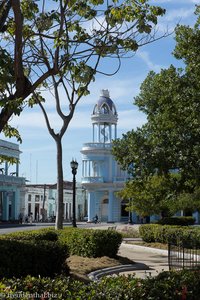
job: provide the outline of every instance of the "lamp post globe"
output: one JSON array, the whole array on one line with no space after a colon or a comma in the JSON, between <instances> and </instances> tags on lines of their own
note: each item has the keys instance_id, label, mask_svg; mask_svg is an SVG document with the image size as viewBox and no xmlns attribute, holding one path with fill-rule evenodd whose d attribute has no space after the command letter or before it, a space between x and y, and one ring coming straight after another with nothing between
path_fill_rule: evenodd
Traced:
<instances>
[{"instance_id":1,"label":"lamp post globe","mask_svg":"<svg viewBox=\"0 0 200 300\"><path fill-rule=\"evenodd\" d=\"M76 222L76 177L78 166L78 162L76 160L72 159L72 162L71 160L70 165L72 170L73 178L73 195L72 210L73 208L72 215L72 225L73 227L77 227Z\"/></svg>"}]
</instances>

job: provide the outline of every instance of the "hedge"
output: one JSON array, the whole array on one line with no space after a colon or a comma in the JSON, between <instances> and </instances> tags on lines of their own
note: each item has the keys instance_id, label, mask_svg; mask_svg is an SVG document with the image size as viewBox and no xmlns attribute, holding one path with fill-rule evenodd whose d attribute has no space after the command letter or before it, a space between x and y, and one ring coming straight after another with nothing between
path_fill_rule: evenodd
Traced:
<instances>
[{"instance_id":1,"label":"hedge","mask_svg":"<svg viewBox=\"0 0 200 300\"><path fill-rule=\"evenodd\" d=\"M10 233L5 235L2 235L0 238L6 239L23 240L33 240L38 241L43 240L52 241L57 241L58 239L58 232L51 228L47 228L43 229L29 231L26 231Z\"/></svg>"},{"instance_id":2,"label":"hedge","mask_svg":"<svg viewBox=\"0 0 200 300\"><path fill-rule=\"evenodd\" d=\"M20 240L22 241L11 239L7 240L5 239L1 239L0 244L0 278L5 277L10 277L14 276L19 277L28 275L37 276L48 276L52 277L65 271L67 275L69 272L67 265L66 266L65 261L69 255L67 247L63 245L58 242L46 241L32 241Z\"/></svg>"},{"instance_id":3,"label":"hedge","mask_svg":"<svg viewBox=\"0 0 200 300\"><path fill-rule=\"evenodd\" d=\"M161 225L172 225L185 226L194 225L195 221L195 218L190 216L186 217L182 216L178 217L166 217L156 222Z\"/></svg>"},{"instance_id":4,"label":"hedge","mask_svg":"<svg viewBox=\"0 0 200 300\"><path fill-rule=\"evenodd\" d=\"M180 244L187 248L191 248L195 247L200 248L200 228L196 227L191 228L191 227L176 226L164 225L147 224L140 226L139 230L140 234L140 235L144 241L150 243L150 242L169 243L176 244Z\"/></svg>"},{"instance_id":5,"label":"hedge","mask_svg":"<svg viewBox=\"0 0 200 300\"><path fill-rule=\"evenodd\" d=\"M85 257L100 257L105 256L112 257L116 257L120 245L122 241L122 236L119 232L108 230L97 230L89 229L67 228L59 232L59 241L65 244L69 247L69 251L71 255L77 255Z\"/></svg>"},{"instance_id":6,"label":"hedge","mask_svg":"<svg viewBox=\"0 0 200 300\"><path fill-rule=\"evenodd\" d=\"M75 300L79 299L84 300L142 300L171 300L181 300L185 299L190 300L199 300L200 290L200 271L191 271L185 270L180 272L162 272L156 277L150 277L146 279L141 279L130 276L106 277L97 282L92 282L88 284L85 284L79 281L70 280L70 278L62 276L57 277L53 280L49 278L39 278L28 276L25 278L18 279L14 278L10 279L2 279L0 282L0 295L2 295L4 299L20 299L24 300L33 299L56 299Z\"/></svg>"}]
</instances>

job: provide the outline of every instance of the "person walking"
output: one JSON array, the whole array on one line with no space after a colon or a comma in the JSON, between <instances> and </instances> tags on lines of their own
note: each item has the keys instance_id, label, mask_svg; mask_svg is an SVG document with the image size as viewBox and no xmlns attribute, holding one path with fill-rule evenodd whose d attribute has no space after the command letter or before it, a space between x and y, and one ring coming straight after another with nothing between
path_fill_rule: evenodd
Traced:
<instances>
[{"instance_id":1,"label":"person walking","mask_svg":"<svg viewBox=\"0 0 200 300\"><path fill-rule=\"evenodd\" d=\"M29 220L29 221L32 226L33 219L33 215L34 214L30 213Z\"/></svg>"},{"instance_id":2,"label":"person walking","mask_svg":"<svg viewBox=\"0 0 200 300\"><path fill-rule=\"evenodd\" d=\"M94 218L94 222L95 224L98 223L98 215L96 214Z\"/></svg>"}]
</instances>

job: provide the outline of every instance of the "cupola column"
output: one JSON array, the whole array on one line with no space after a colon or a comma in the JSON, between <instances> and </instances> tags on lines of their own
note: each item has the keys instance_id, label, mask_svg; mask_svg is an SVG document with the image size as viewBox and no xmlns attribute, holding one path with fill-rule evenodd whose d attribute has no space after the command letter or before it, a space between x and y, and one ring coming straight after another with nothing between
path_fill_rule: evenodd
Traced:
<instances>
[{"instance_id":1,"label":"cupola column","mask_svg":"<svg viewBox=\"0 0 200 300\"><path fill-rule=\"evenodd\" d=\"M88 222L92 222L95 215L95 205L94 196L94 192L88 191Z\"/></svg>"},{"instance_id":2,"label":"cupola column","mask_svg":"<svg viewBox=\"0 0 200 300\"><path fill-rule=\"evenodd\" d=\"M117 125L115 123L115 135L114 139L117 139Z\"/></svg>"},{"instance_id":3,"label":"cupola column","mask_svg":"<svg viewBox=\"0 0 200 300\"><path fill-rule=\"evenodd\" d=\"M113 191L110 190L109 192L109 196L108 209L108 222L113 222Z\"/></svg>"}]
</instances>

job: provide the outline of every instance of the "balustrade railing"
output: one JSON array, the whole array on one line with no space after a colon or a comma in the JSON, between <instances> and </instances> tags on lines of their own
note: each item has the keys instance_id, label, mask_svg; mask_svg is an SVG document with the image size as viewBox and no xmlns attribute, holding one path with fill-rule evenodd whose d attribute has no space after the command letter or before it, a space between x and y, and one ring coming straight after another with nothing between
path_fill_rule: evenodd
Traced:
<instances>
[{"instance_id":1,"label":"balustrade railing","mask_svg":"<svg viewBox=\"0 0 200 300\"><path fill-rule=\"evenodd\" d=\"M102 176L100 177L83 177L82 179L82 183L99 183L104 182L104 180Z\"/></svg>"},{"instance_id":2,"label":"balustrade railing","mask_svg":"<svg viewBox=\"0 0 200 300\"><path fill-rule=\"evenodd\" d=\"M92 148L99 149L97 148L102 149L111 149L112 147L112 143L84 143L83 145L83 149L86 148Z\"/></svg>"},{"instance_id":3,"label":"balustrade railing","mask_svg":"<svg viewBox=\"0 0 200 300\"><path fill-rule=\"evenodd\" d=\"M5 183L10 184L23 184L21 185L25 184L25 178L21 177L14 176L2 175L1 173L0 178L0 186L2 183L7 184Z\"/></svg>"}]
</instances>

